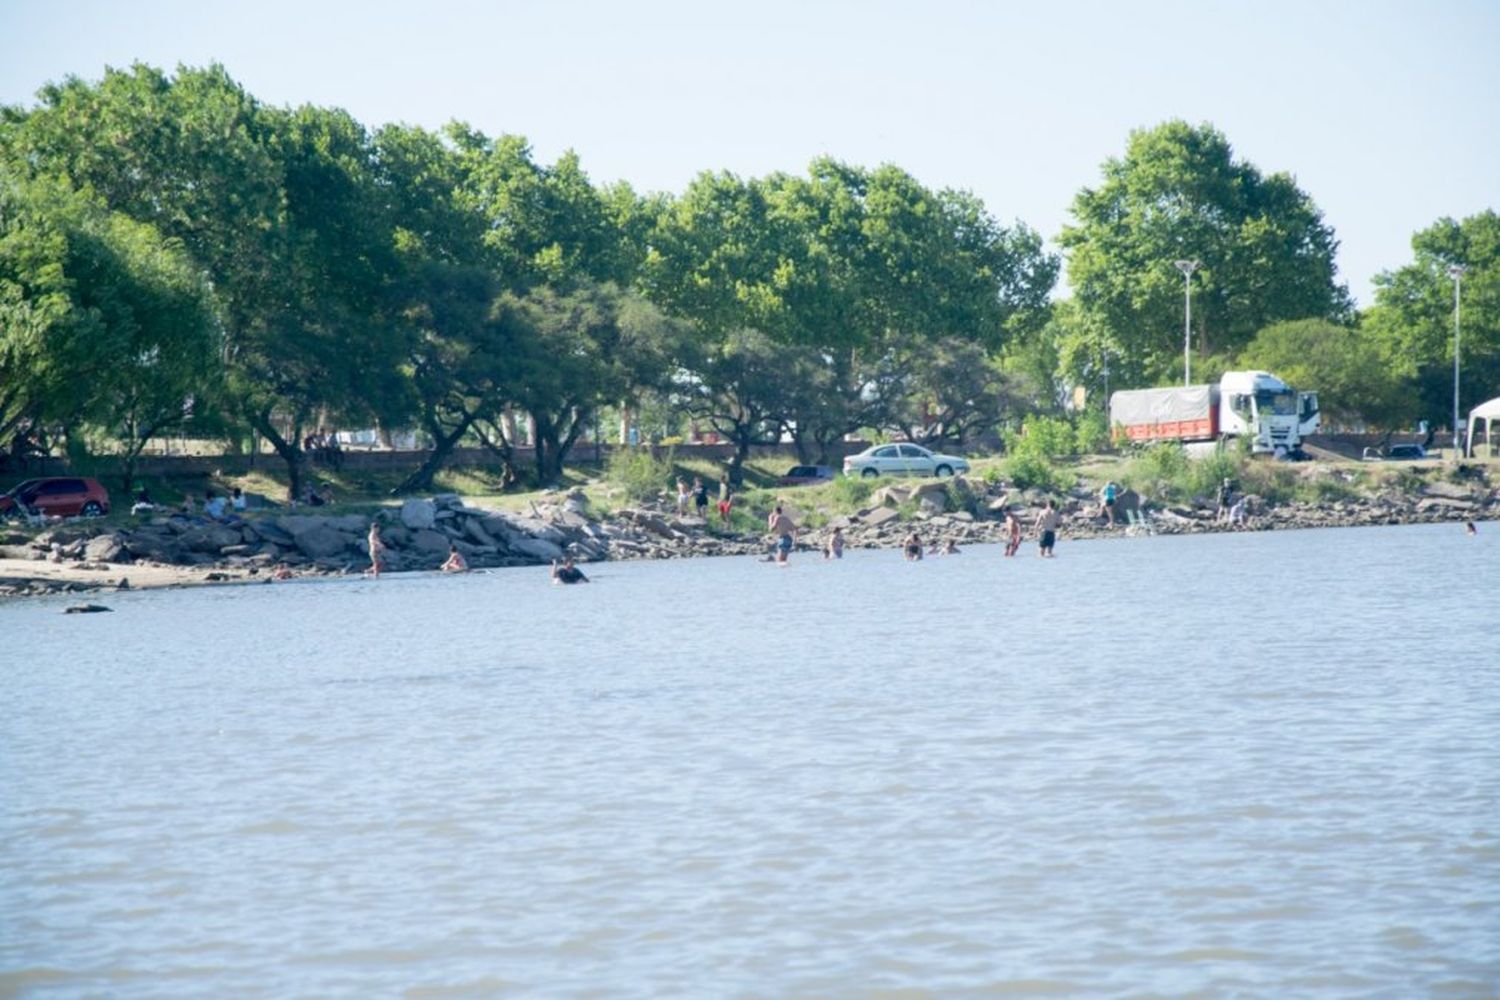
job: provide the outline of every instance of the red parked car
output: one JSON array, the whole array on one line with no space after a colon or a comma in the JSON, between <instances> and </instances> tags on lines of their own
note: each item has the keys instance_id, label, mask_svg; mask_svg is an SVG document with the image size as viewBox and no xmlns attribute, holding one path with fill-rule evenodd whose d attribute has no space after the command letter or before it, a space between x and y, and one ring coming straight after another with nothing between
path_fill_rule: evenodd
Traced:
<instances>
[{"instance_id":1,"label":"red parked car","mask_svg":"<svg viewBox=\"0 0 1500 1000\"><path fill-rule=\"evenodd\" d=\"M107 490L96 479L77 477L48 477L24 481L0 497L0 515L8 515L19 511L57 517L78 516L97 516L109 513L110 502Z\"/></svg>"}]
</instances>

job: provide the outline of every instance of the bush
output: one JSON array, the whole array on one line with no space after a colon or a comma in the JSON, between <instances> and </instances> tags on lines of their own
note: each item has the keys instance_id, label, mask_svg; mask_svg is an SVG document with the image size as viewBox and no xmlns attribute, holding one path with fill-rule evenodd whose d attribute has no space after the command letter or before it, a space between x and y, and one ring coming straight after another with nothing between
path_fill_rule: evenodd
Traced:
<instances>
[{"instance_id":1,"label":"bush","mask_svg":"<svg viewBox=\"0 0 1500 1000\"><path fill-rule=\"evenodd\" d=\"M1050 459L1077 454L1076 439L1072 425L1065 419L1041 416L1026 418L1020 433L1010 432L1005 435L1006 451L1013 457L1027 456L1038 459Z\"/></svg>"},{"instance_id":2,"label":"bush","mask_svg":"<svg viewBox=\"0 0 1500 1000\"><path fill-rule=\"evenodd\" d=\"M634 448L630 449L617 449L611 452L607 464L607 479L620 488L630 499L638 502L657 499L663 491L669 490L673 486L675 465L673 450L669 449L665 457L660 459L655 458L649 449Z\"/></svg>"},{"instance_id":3,"label":"bush","mask_svg":"<svg viewBox=\"0 0 1500 1000\"><path fill-rule=\"evenodd\" d=\"M1130 463L1122 477L1126 485L1146 499L1181 499L1188 490L1189 460L1181 446L1171 443L1159 443L1148 448Z\"/></svg>"},{"instance_id":4,"label":"bush","mask_svg":"<svg viewBox=\"0 0 1500 1000\"><path fill-rule=\"evenodd\" d=\"M861 477L837 476L826 488L826 495L835 503L845 507L852 508L863 506L877 486L878 479Z\"/></svg>"},{"instance_id":5,"label":"bush","mask_svg":"<svg viewBox=\"0 0 1500 1000\"><path fill-rule=\"evenodd\" d=\"M1004 475L1018 487L1024 489L1039 489L1057 492L1067 488L1070 484L1067 477L1050 463L1045 457L1029 452L1013 453L1004 463Z\"/></svg>"},{"instance_id":6,"label":"bush","mask_svg":"<svg viewBox=\"0 0 1500 1000\"><path fill-rule=\"evenodd\" d=\"M1076 447L1079 454L1091 454L1105 451L1110 439L1110 429L1106 415L1099 411L1090 411L1080 416L1074 430Z\"/></svg>"}]
</instances>

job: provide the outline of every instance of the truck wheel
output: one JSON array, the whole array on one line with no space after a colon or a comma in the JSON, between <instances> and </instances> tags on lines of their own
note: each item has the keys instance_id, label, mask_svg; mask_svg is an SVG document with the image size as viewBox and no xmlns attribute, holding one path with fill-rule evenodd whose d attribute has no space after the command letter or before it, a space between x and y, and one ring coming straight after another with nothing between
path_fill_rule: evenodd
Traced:
<instances>
[{"instance_id":1,"label":"truck wheel","mask_svg":"<svg viewBox=\"0 0 1500 1000\"><path fill-rule=\"evenodd\" d=\"M879 474L878 470L873 468L867 468L862 471L862 478L876 478Z\"/></svg>"}]
</instances>

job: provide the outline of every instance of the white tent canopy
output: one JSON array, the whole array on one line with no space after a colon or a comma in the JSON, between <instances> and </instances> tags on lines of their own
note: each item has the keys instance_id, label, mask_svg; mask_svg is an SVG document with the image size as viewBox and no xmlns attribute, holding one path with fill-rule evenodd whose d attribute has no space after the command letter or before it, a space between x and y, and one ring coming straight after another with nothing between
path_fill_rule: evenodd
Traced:
<instances>
[{"instance_id":1,"label":"white tent canopy","mask_svg":"<svg viewBox=\"0 0 1500 1000\"><path fill-rule=\"evenodd\" d=\"M1465 453L1472 456L1476 429L1482 424L1484 428L1485 442L1492 457L1496 452L1493 424L1500 423L1500 397L1496 397L1472 409L1469 415Z\"/></svg>"}]
</instances>

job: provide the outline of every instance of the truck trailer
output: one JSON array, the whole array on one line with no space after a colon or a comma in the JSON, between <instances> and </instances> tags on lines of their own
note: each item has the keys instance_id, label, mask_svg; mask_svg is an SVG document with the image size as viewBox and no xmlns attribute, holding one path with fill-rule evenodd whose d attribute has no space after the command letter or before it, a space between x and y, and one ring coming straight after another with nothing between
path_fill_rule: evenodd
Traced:
<instances>
[{"instance_id":1,"label":"truck trailer","mask_svg":"<svg viewBox=\"0 0 1500 1000\"><path fill-rule=\"evenodd\" d=\"M1230 438L1247 437L1254 453L1285 454L1298 452L1305 437L1317 431L1320 419L1316 392L1298 392L1276 376L1264 371L1227 371L1216 384L1117 391L1110 398L1110 419L1115 442L1214 442Z\"/></svg>"}]
</instances>

